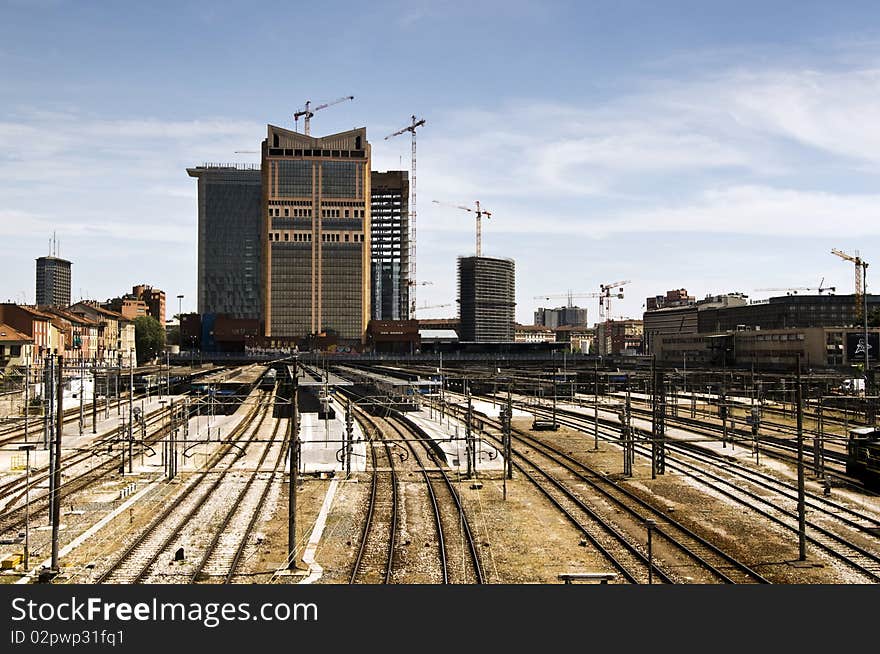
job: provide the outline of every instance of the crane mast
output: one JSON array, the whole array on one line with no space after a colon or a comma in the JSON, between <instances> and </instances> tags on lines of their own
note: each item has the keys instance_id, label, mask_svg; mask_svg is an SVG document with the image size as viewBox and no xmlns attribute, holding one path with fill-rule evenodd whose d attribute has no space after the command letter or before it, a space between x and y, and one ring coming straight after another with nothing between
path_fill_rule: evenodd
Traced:
<instances>
[{"instance_id":1,"label":"crane mast","mask_svg":"<svg viewBox=\"0 0 880 654\"><path fill-rule=\"evenodd\" d=\"M487 218L491 218L492 212L482 209L479 201L475 201L475 209L462 205L455 205L443 202L437 200L433 200L434 203L444 206L453 207L476 214L476 256L481 257L481 218L484 214Z\"/></svg>"},{"instance_id":2,"label":"crane mast","mask_svg":"<svg viewBox=\"0 0 880 654\"><path fill-rule=\"evenodd\" d=\"M847 261L854 263L855 268L854 291L855 308L856 320L860 322L865 317L863 309L864 297L863 279L866 275L866 269L868 265L859 255L858 249L855 251L855 255L850 255L837 249L832 249L831 253Z\"/></svg>"},{"instance_id":3,"label":"crane mast","mask_svg":"<svg viewBox=\"0 0 880 654\"><path fill-rule=\"evenodd\" d=\"M385 141L409 131L411 135L411 169L410 192L409 231L409 241L408 256L409 260L408 273L408 287L410 295L410 312L414 314L416 307L416 249L416 156L417 152L416 139L416 129L426 124L425 119L419 119L412 114L410 125L385 137Z\"/></svg>"}]
</instances>

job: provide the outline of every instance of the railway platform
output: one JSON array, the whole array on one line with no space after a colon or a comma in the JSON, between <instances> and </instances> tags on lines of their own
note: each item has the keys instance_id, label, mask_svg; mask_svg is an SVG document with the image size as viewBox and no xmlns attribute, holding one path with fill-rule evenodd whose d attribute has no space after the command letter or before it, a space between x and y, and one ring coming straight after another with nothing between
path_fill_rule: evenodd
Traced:
<instances>
[{"instance_id":1,"label":"railway platform","mask_svg":"<svg viewBox=\"0 0 880 654\"><path fill-rule=\"evenodd\" d=\"M461 473L467 470L465 427L463 422L454 417L431 408L422 408L420 410L407 412L406 417L425 432L443 452L449 467ZM480 437L480 432L476 430L472 433L476 440L475 450L477 454L476 471L491 471L500 473L503 469L503 456L487 439Z\"/></svg>"},{"instance_id":2,"label":"railway platform","mask_svg":"<svg viewBox=\"0 0 880 654\"><path fill-rule=\"evenodd\" d=\"M327 420L321 420L317 412L308 412L300 413L300 427L301 451L300 472L304 474L345 471L345 459L340 460L345 439L345 407L333 398L332 402L334 417ZM366 450L365 437L357 421L353 420L352 424L354 444L351 459L351 472L363 472L366 468Z\"/></svg>"}]
</instances>

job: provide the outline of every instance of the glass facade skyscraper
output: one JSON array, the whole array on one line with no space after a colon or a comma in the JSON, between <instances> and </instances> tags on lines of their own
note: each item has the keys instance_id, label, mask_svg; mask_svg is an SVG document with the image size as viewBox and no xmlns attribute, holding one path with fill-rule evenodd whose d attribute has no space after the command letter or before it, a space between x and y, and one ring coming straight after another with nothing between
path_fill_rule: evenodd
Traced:
<instances>
[{"instance_id":1,"label":"glass facade skyscraper","mask_svg":"<svg viewBox=\"0 0 880 654\"><path fill-rule=\"evenodd\" d=\"M258 165L207 165L188 169L189 175L198 179L198 313L203 314L225 314L233 318L261 319L261 173Z\"/></svg>"}]
</instances>

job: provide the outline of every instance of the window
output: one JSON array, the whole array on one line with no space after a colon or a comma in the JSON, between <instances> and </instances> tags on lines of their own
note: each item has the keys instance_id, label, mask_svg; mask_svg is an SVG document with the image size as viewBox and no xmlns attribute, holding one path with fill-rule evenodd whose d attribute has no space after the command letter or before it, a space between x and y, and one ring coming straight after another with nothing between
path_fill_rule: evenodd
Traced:
<instances>
[{"instance_id":1,"label":"window","mask_svg":"<svg viewBox=\"0 0 880 654\"><path fill-rule=\"evenodd\" d=\"M348 162L322 162L322 195L329 198L352 198L356 197L356 164Z\"/></svg>"},{"instance_id":2,"label":"window","mask_svg":"<svg viewBox=\"0 0 880 654\"><path fill-rule=\"evenodd\" d=\"M284 213L285 217L289 217L289 208L285 208L284 211Z\"/></svg>"},{"instance_id":3,"label":"window","mask_svg":"<svg viewBox=\"0 0 880 654\"><path fill-rule=\"evenodd\" d=\"M305 161L278 161L278 195L284 197L302 197L311 195L312 175L312 166L311 162Z\"/></svg>"}]
</instances>

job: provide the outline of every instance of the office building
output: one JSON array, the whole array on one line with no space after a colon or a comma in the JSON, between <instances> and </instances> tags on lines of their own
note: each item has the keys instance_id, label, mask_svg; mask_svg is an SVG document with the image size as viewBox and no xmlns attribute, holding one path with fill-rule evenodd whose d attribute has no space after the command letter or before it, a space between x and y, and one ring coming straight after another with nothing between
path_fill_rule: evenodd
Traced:
<instances>
[{"instance_id":1,"label":"office building","mask_svg":"<svg viewBox=\"0 0 880 654\"><path fill-rule=\"evenodd\" d=\"M534 325L541 326L553 329L563 326L583 326L587 325L588 319L588 313L587 309L574 306L566 306L552 309L540 308L534 313Z\"/></svg>"},{"instance_id":2,"label":"office building","mask_svg":"<svg viewBox=\"0 0 880 654\"><path fill-rule=\"evenodd\" d=\"M792 328L860 326L863 322L857 319L856 303L854 295L785 295L738 306L707 307L700 310L698 320L698 332L703 333L714 333L740 329L788 329ZM869 315L876 308L880 307L880 295L874 294L866 297Z\"/></svg>"},{"instance_id":3,"label":"office building","mask_svg":"<svg viewBox=\"0 0 880 654\"><path fill-rule=\"evenodd\" d=\"M164 326L166 322L165 318L166 314L166 295L164 291L156 289L151 286L141 284L133 287L131 295L144 303L147 308L147 314L158 320L159 324Z\"/></svg>"},{"instance_id":4,"label":"office building","mask_svg":"<svg viewBox=\"0 0 880 654\"><path fill-rule=\"evenodd\" d=\"M473 257L458 257L458 294L461 341L484 342L514 342L515 294L515 264L511 258Z\"/></svg>"},{"instance_id":5,"label":"office building","mask_svg":"<svg viewBox=\"0 0 880 654\"><path fill-rule=\"evenodd\" d=\"M409 180L407 171L391 171L382 173L373 171L371 177L371 296L372 318L376 320L407 320L409 316L409 203Z\"/></svg>"},{"instance_id":6,"label":"office building","mask_svg":"<svg viewBox=\"0 0 880 654\"><path fill-rule=\"evenodd\" d=\"M71 262L54 256L45 256L36 259L36 305L42 305L68 307L71 300Z\"/></svg>"},{"instance_id":7,"label":"office building","mask_svg":"<svg viewBox=\"0 0 880 654\"><path fill-rule=\"evenodd\" d=\"M313 137L269 124L268 134L262 145L262 219L265 238L263 245L263 313L265 336L297 339L336 335L340 343L363 344L370 315L370 244L371 196L370 146L363 128L323 137Z\"/></svg>"},{"instance_id":8,"label":"office building","mask_svg":"<svg viewBox=\"0 0 880 654\"><path fill-rule=\"evenodd\" d=\"M259 165L235 164L206 164L202 166L187 169L188 174L198 180L198 236L197 305L199 314L224 314L234 318L261 319L261 243L262 215L261 174ZM165 325L163 308L160 324Z\"/></svg>"},{"instance_id":9,"label":"office building","mask_svg":"<svg viewBox=\"0 0 880 654\"><path fill-rule=\"evenodd\" d=\"M597 352L600 356L617 355L634 355L642 353L643 329L643 320L623 319L621 320L610 320L597 324L596 329Z\"/></svg>"}]
</instances>

